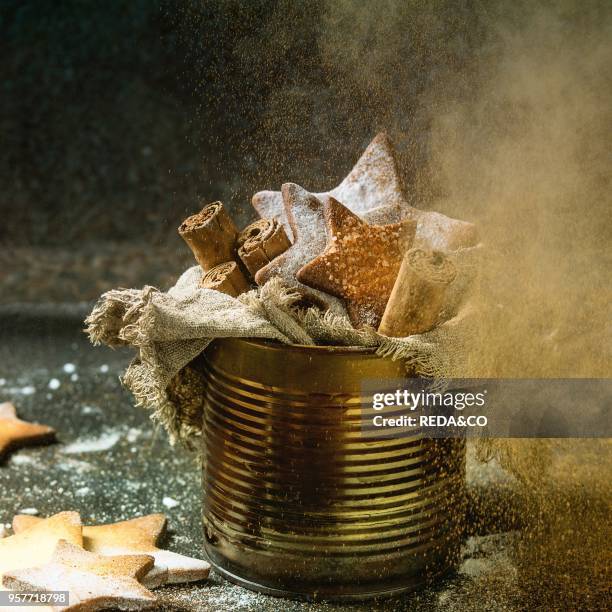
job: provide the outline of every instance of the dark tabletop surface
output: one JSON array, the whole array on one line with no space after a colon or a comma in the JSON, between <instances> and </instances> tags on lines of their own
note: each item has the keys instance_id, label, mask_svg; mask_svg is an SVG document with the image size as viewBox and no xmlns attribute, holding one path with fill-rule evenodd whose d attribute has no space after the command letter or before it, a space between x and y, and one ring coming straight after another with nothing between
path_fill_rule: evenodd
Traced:
<instances>
[{"instance_id":1,"label":"dark tabletop surface","mask_svg":"<svg viewBox=\"0 0 612 612\"><path fill-rule=\"evenodd\" d=\"M10 524L13 515L23 509L35 509L41 517L69 509L80 511L84 524L111 522L163 511L169 518L169 534L162 546L190 556L202 556L202 532L200 520L200 474L194 457L182 449L169 447L164 431L156 431L145 411L133 407L132 398L117 380L131 353L91 347L73 315L35 319L14 311L2 319L0 350L0 400L14 402L22 418L47 423L58 431L58 443L49 446L19 450L0 466L0 523ZM227 582L213 572L208 582L157 589L163 609L212 611L391 610L431 611L452 610L523 610L518 600L517 571L511 552L519 535L511 510L514 486L511 478L497 467L468 460L468 479L470 494L470 532L458 571L434 587L400 598L361 605L314 604L282 600L251 592Z\"/></svg>"}]
</instances>

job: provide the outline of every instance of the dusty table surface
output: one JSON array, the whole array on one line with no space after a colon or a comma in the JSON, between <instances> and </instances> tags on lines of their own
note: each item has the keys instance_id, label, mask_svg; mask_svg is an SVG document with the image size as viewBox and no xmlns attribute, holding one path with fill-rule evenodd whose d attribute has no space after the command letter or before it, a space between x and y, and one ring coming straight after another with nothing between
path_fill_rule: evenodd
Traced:
<instances>
[{"instance_id":1,"label":"dusty table surface","mask_svg":"<svg viewBox=\"0 0 612 612\"><path fill-rule=\"evenodd\" d=\"M192 455L168 445L164 432L155 430L144 410L134 408L131 396L121 386L118 378L130 357L130 352L91 347L74 319L49 318L39 322L14 313L2 323L0 349L0 400L14 402L22 418L46 423L57 429L59 442L49 446L19 450L0 466L0 522L9 524L14 514L31 507L43 516L70 509L79 511L85 524L110 522L163 511L169 518L169 536L162 546L190 556L202 556L201 502L200 473ZM471 502L470 521L476 525L466 542L463 561L457 572L433 587L400 598L357 605L291 602L254 593L229 583L213 572L207 582L157 589L162 610L234 611L371 610L523 610L517 601L516 570L509 553L517 537L511 518L503 519L505 530L487 525L486 517L491 515L489 504L495 505L498 518L507 508L512 483L499 468L479 466L472 461L468 466Z\"/></svg>"}]
</instances>

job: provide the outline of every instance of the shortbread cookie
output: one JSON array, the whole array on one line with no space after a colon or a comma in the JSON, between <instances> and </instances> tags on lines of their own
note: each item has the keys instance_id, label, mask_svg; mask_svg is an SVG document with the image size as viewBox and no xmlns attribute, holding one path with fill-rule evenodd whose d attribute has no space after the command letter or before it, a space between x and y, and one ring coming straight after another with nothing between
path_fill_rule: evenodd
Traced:
<instances>
[{"instance_id":1,"label":"shortbread cookie","mask_svg":"<svg viewBox=\"0 0 612 612\"><path fill-rule=\"evenodd\" d=\"M349 174L340 185L328 192L314 193L315 197L325 200L330 196L341 202L351 210L360 216L382 206L391 214L398 215L405 201L393 147L386 133L381 132L370 143ZM261 217L277 217L287 228L290 224L284 210L282 193L275 191L260 191L253 196L252 203Z\"/></svg>"},{"instance_id":2,"label":"shortbread cookie","mask_svg":"<svg viewBox=\"0 0 612 612\"><path fill-rule=\"evenodd\" d=\"M145 555L113 556L98 555L87 551L60 539L49 562L6 572L3 579L3 586L14 590L31 591L69 591L69 606L52 606L52 610L88 612L107 609L139 610L152 608L156 601L155 596L137 581L153 567L154 561L153 556Z\"/></svg>"},{"instance_id":3,"label":"shortbread cookie","mask_svg":"<svg viewBox=\"0 0 612 612\"><path fill-rule=\"evenodd\" d=\"M16 410L13 404L9 402L0 403L0 461L11 450L24 446L47 443L53 441L55 437L55 430L48 426L25 422L21 420L17 417Z\"/></svg>"},{"instance_id":4,"label":"shortbread cookie","mask_svg":"<svg viewBox=\"0 0 612 612\"><path fill-rule=\"evenodd\" d=\"M333 198L329 198L325 206L325 216L330 236L324 252L302 267L297 274L298 279L305 284L338 297L345 301L350 319L355 327L366 325L377 328L394 285L404 254L410 247L414 238L416 223L410 220L382 226L369 225Z\"/></svg>"},{"instance_id":5,"label":"shortbread cookie","mask_svg":"<svg viewBox=\"0 0 612 612\"><path fill-rule=\"evenodd\" d=\"M69 511L59 513L47 519L39 519L35 517L28 517L36 520L36 524L26 531L5 538L0 541L0 585L3 575L7 572L46 563L51 559L54 551L59 540L64 540L81 547L83 543L81 519L78 513Z\"/></svg>"},{"instance_id":6,"label":"shortbread cookie","mask_svg":"<svg viewBox=\"0 0 612 612\"><path fill-rule=\"evenodd\" d=\"M286 211L294 238L293 244L285 251L257 272L255 276L256 282L261 286L274 277L280 277L286 286L297 289L313 302L340 313L344 310L340 301L331 296L300 284L295 273L307 262L313 259L323 251L327 241L323 202L299 186L293 183L287 183L282 186L282 191Z\"/></svg>"},{"instance_id":7,"label":"shortbread cookie","mask_svg":"<svg viewBox=\"0 0 612 612\"><path fill-rule=\"evenodd\" d=\"M403 218L413 218L417 220L417 228L414 246L427 250L441 251L447 253L463 248L477 246L479 239L475 224L452 218L434 211L421 211L412 207L410 215L404 213Z\"/></svg>"},{"instance_id":8,"label":"shortbread cookie","mask_svg":"<svg viewBox=\"0 0 612 612\"><path fill-rule=\"evenodd\" d=\"M182 583L202 580L207 578L210 571L210 564L204 561L157 548L156 544L165 531L167 520L164 514L152 514L142 517L107 525L87 526L83 527L84 545L86 550L106 555L131 554L148 554L154 557L155 565L142 582L150 588L169 583ZM13 530L17 533L23 533L42 519L26 515L16 515L13 519Z\"/></svg>"},{"instance_id":9,"label":"shortbread cookie","mask_svg":"<svg viewBox=\"0 0 612 612\"><path fill-rule=\"evenodd\" d=\"M417 222L415 245L425 249L440 250L446 252L477 245L478 238L475 226L471 223L455 219L434 211L425 211L411 206L404 192L393 145L385 133L379 133L368 146L349 174L340 185L328 192L313 194L320 199L325 200L327 196L333 197L370 224L384 225L410 219ZM277 191L262 191L255 194L252 199L253 206L262 217L277 217L288 229L289 223L284 211L282 193Z\"/></svg>"}]
</instances>

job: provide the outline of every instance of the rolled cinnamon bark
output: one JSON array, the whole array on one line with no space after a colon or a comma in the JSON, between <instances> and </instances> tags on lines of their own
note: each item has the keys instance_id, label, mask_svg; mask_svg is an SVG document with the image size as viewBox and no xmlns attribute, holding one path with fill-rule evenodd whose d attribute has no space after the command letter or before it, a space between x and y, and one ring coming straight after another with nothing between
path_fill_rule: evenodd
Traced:
<instances>
[{"instance_id":1,"label":"rolled cinnamon bark","mask_svg":"<svg viewBox=\"0 0 612 612\"><path fill-rule=\"evenodd\" d=\"M386 307L378 331L382 334L393 337L403 337L428 331L435 327L441 312L445 305L445 295L447 287L456 277L456 267L445 254L439 251L431 251L418 248L408 250L403 259L399 272Z\"/></svg>"},{"instance_id":2,"label":"rolled cinnamon bark","mask_svg":"<svg viewBox=\"0 0 612 612\"><path fill-rule=\"evenodd\" d=\"M178 232L191 249L197 261L205 272L222 263L235 259L235 248L238 231L232 220L225 210L221 202L216 202L203 208L200 212L189 217L178 227Z\"/></svg>"},{"instance_id":3,"label":"rolled cinnamon bark","mask_svg":"<svg viewBox=\"0 0 612 612\"><path fill-rule=\"evenodd\" d=\"M235 261L225 262L216 266L204 274L200 283L200 287L212 289L225 293L233 297L237 297L250 289L250 285Z\"/></svg>"},{"instance_id":4,"label":"rolled cinnamon bark","mask_svg":"<svg viewBox=\"0 0 612 612\"><path fill-rule=\"evenodd\" d=\"M261 219L246 227L240 234L238 238L238 255L250 273L254 277L255 273L270 262L276 257L288 249L291 245L283 226L275 217L268 219Z\"/></svg>"}]
</instances>

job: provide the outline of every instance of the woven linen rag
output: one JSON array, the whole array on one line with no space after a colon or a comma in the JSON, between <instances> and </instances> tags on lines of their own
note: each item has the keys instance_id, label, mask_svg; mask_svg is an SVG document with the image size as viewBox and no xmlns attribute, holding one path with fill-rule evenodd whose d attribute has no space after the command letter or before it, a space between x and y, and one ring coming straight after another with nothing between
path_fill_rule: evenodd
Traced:
<instances>
[{"instance_id":1,"label":"woven linen rag","mask_svg":"<svg viewBox=\"0 0 612 612\"><path fill-rule=\"evenodd\" d=\"M479 247L454 252L453 258L460 272L452 286L445 322L429 332L404 338L388 338L371 329L355 330L345 314L323 313L316 309L300 310L294 307L301 297L274 277L262 287L235 298L211 289L200 288L201 269L196 266L187 270L166 294L149 285L140 290L120 289L104 293L86 320L87 332L93 344L102 343L112 347L133 346L138 352L122 378L122 382L133 394L137 404L151 410L153 420L162 424L168 432L172 443L178 440L190 447L200 433L203 381L188 366L215 338L234 337L271 339L285 344L358 346L370 347L383 357L404 360L408 369L416 374L433 378L444 378L463 375L464 357L468 345L475 332L475 310L465 298L474 282Z\"/></svg>"}]
</instances>

